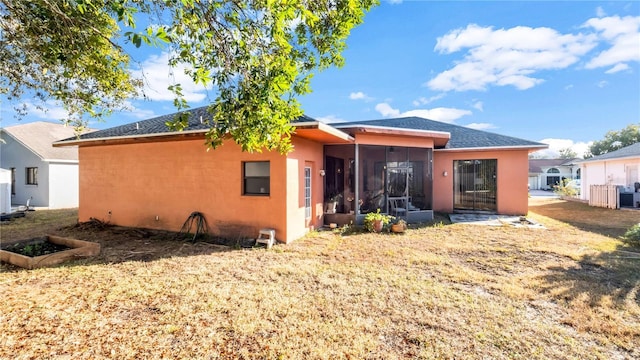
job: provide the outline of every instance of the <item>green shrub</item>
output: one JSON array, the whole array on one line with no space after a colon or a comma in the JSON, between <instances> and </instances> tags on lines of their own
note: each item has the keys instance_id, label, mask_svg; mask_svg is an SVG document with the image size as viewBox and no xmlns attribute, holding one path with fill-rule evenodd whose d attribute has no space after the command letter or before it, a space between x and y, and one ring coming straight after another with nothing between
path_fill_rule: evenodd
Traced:
<instances>
[{"instance_id":1,"label":"green shrub","mask_svg":"<svg viewBox=\"0 0 640 360\"><path fill-rule=\"evenodd\" d=\"M376 212L371 212L366 214L364 220L364 225L365 229L371 232L374 232L374 223L377 221L381 221L384 227L388 225L396 217L386 214L380 213L379 207Z\"/></svg>"},{"instance_id":2,"label":"green shrub","mask_svg":"<svg viewBox=\"0 0 640 360\"><path fill-rule=\"evenodd\" d=\"M629 228L623 236L626 241L639 245L640 245L640 223L638 223Z\"/></svg>"},{"instance_id":3,"label":"green shrub","mask_svg":"<svg viewBox=\"0 0 640 360\"><path fill-rule=\"evenodd\" d=\"M569 179L563 179L560 183L560 184L554 186L553 189L554 192L560 195L565 196L573 197L579 195L579 191L577 187L573 186L572 187L571 180Z\"/></svg>"}]
</instances>

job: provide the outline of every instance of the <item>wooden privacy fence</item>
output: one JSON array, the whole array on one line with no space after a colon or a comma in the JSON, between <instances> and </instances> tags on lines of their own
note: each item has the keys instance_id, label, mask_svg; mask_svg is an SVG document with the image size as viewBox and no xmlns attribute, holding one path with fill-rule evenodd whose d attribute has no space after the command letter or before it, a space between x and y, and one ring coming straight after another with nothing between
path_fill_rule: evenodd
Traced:
<instances>
[{"instance_id":1,"label":"wooden privacy fence","mask_svg":"<svg viewBox=\"0 0 640 360\"><path fill-rule=\"evenodd\" d=\"M592 206L601 207L613 209L619 209L619 190L618 186L614 185L590 185L589 192L590 190L589 205Z\"/></svg>"}]
</instances>

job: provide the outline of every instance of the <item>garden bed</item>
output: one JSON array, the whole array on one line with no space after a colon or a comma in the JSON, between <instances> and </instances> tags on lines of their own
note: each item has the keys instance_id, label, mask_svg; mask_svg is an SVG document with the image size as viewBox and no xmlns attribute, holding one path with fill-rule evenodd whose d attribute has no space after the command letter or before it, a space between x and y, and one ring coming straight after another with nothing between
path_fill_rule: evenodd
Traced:
<instances>
[{"instance_id":1,"label":"garden bed","mask_svg":"<svg viewBox=\"0 0 640 360\"><path fill-rule=\"evenodd\" d=\"M95 256L100 253L100 244L86 241L49 235L43 237L20 241L7 244L3 244L0 250L0 261L6 262L24 268L31 269L55 265L75 258Z\"/></svg>"}]
</instances>

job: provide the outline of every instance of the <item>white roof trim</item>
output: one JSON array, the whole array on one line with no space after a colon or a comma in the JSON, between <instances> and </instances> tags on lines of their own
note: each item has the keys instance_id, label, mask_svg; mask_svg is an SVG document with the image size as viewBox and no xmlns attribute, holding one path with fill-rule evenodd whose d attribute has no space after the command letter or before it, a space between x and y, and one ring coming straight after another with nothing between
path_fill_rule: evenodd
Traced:
<instances>
[{"instance_id":1,"label":"white roof trim","mask_svg":"<svg viewBox=\"0 0 640 360\"><path fill-rule=\"evenodd\" d=\"M78 164L79 162L79 160L74 160L56 159L42 159L43 162L56 163L61 163Z\"/></svg>"},{"instance_id":2,"label":"white roof trim","mask_svg":"<svg viewBox=\"0 0 640 360\"><path fill-rule=\"evenodd\" d=\"M373 129L395 131L406 132L421 133L427 135L443 135L450 139L451 135L449 132L429 130L415 129L395 127L381 126L360 124L356 124L350 125L345 123L339 126L334 127L338 129L347 128L368 128Z\"/></svg>"},{"instance_id":3,"label":"white roof trim","mask_svg":"<svg viewBox=\"0 0 640 360\"><path fill-rule=\"evenodd\" d=\"M456 148L448 149L444 148L438 149L434 149L434 151L452 152L463 151L480 151L503 150L512 150L535 149L539 149L537 148L543 149L548 148L548 145L521 145L517 146L505 146L483 147Z\"/></svg>"},{"instance_id":4,"label":"white roof trim","mask_svg":"<svg viewBox=\"0 0 640 360\"><path fill-rule=\"evenodd\" d=\"M301 122L292 124L295 128L299 128L311 126L317 126L317 129L324 132L344 140L350 141L354 141L354 138L347 133L340 130L335 127L319 121L308 121L306 122Z\"/></svg>"},{"instance_id":5,"label":"white roof trim","mask_svg":"<svg viewBox=\"0 0 640 360\"><path fill-rule=\"evenodd\" d=\"M53 143L53 146L69 146L87 143L114 140L159 137L163 137L175 135L196 134L205 133L209 131L209 129L200 129L196 130L177 131L160 133L134 135L116 136L95 138L63 141L57 141ZM355 140L350 135L334 127L318 121L309 121L307 122L295 123L291 125L295 127L310 126L317 126L319 130L329 133L345 140Z\"/></svg>"},{"instance_id":6,"label":"white roof trim","mask_svg":"<svg viewBox=\"0 0 640 360\"><path fill-rule=\"evenodd\" d=\"M200 130L195 130L177 131L161 133L145 134L105 137L85 139L74 140L68 141L57 141L53 143L53 146L65 146L78 145L84 143L96 142L103 141L111 140L132 139L142 138L157 137L163 137L175 135L206 133L209 129L198 129Z\"/></svg>"},{"instance_id":7,"label":"white roof trim","mask_svg":"<svg viewBox=\"0 0 640 360\"><path fill-rule=\"evenodd\" d=\"M353 141L355 140L352 136L347 133L332 126L321 122L319 122L319 124L318 128L323 131L340 138L346 140Z\"/></svg>"},{"instance_id":8,"label":"white roof trim","mask_svg":"<svg viewBox=\"0 0 640 360\"><path fill-rule=\"evenodd\" d=\"M636 159L640 160L640 155L630 155L628 156L614 157L603 159L586 159L578 161L576 161L576 164L591 163L602 162L617 161L631 159Z\"/></svg>"}]
</instances>

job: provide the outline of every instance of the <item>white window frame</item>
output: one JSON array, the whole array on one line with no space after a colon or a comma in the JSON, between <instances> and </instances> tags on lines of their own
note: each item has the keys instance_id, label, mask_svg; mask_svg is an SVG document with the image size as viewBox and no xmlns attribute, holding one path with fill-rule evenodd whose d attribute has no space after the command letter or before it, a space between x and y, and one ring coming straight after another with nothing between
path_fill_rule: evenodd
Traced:
<instances>
[{"instance_id":1,"label":"white window frame","mask_svg":"<svg viewBox=\"0 0 640 360\"><path fill-rule=\"evenodd\" d=\"M304 193L305 215L305 219L310 219L312 216L312 205L311 207L312 201L312 176L311 178L312 171L311 167L304 167Z\"/></svg>"}]
</instances>

